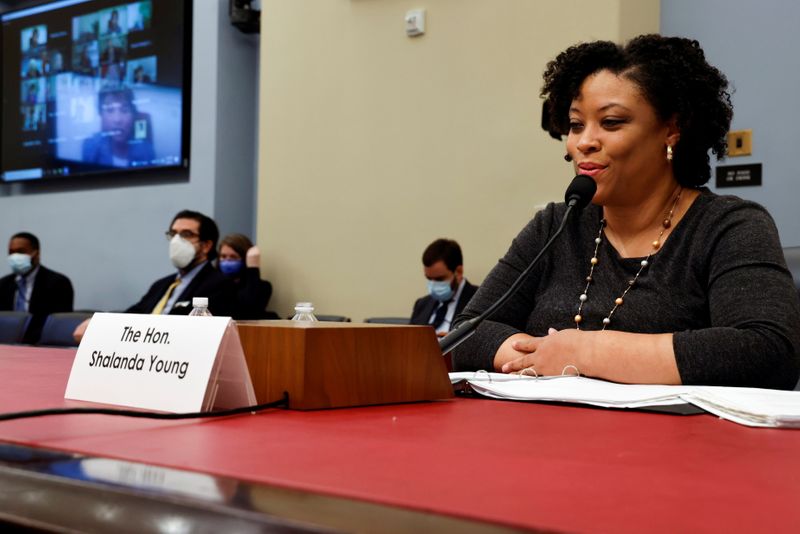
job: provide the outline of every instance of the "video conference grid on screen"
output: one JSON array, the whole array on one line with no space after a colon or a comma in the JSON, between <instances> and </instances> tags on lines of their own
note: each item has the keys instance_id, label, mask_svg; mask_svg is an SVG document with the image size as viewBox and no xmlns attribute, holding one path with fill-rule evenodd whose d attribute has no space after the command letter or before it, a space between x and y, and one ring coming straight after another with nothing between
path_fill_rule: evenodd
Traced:
<instances>
[{"instance_id":1,"label":"video conference grid on screen","mask_svg":"<svg viewBox=\"0 0 800 534\"><path fill-rule=\"evenodd\" d=\"M5 181L31 180L121 170L187 166L184 133L184 43L184 0L143 0L132 2L100 0L63 0L2 15L2 60L3 78L1 178Z\"/></svg>"}]
</instances>

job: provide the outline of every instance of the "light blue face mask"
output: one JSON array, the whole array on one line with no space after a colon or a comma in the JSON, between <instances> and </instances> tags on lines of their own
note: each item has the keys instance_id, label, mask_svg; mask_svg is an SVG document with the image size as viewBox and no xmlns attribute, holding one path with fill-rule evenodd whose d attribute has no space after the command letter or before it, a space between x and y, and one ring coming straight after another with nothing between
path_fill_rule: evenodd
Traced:
<instances>
[{"instance_id":1,"label":"light blue face mask","mask_svg":"<svg viewBox=\"0 0 800 534\"><path fill-rule=\"evenodd\" d=\"M31 255L19 253L13 253L8 256L8 262L13 273L20 275L24 275L30 271L32 267L32 260Z\"/></svg>"},{"instance_id":2,"label":"light blue face mask","mask_svg":"<svg viewBox=\"0 0 800 534\"><path fill-rule=\"evenodd\" d=\"M441 302L447 302L453 297L452 280L446 281L438 281L428 280L427 284L428 286L428 291L431 297Z\"/></svg>"}]
</instances>

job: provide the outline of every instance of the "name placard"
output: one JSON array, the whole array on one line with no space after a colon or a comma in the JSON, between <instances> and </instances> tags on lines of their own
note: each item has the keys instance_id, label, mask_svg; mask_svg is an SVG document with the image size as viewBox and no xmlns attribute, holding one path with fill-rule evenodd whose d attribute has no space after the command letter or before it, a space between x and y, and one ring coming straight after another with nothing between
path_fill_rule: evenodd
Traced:
<instances>
[{"instance_id":1,"label":"name placard","mask_svg":"<svg viewBox=\"0 0 800 534\"><path fill-rule=\"evenodd\" d=\"M92 318L77 352L65 393L65 398L170 412L210 411L214 408L230 408L255 404L255 396L235 324L228 317L209 317L97 313Z\"/></svg>"}]
</instances>

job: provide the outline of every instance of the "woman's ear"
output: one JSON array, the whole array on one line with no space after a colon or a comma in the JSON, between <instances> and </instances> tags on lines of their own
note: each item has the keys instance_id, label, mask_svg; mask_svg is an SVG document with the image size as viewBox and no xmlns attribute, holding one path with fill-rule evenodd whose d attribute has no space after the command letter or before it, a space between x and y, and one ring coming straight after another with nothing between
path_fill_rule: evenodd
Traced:
<instances>
[{"instance_id":1,"label":"woman's ear","mask_svg":"<svg viewBox=\"0 0 800 534\"><path fill-rule=\"evenodd\" d=\"M680 129L678 125L678 120L677 115L673 115L666 123L667 129L667 137L665 141L667 145L672 146L676 146L680 139Z\"/></svg>"}]
</instances>

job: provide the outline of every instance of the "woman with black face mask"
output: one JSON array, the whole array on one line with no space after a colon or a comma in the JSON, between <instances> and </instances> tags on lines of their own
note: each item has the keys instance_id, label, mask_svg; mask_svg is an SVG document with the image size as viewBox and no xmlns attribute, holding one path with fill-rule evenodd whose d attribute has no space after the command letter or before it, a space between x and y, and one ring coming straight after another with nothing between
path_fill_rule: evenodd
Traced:
<instances>
[{"instance_id":1,"label":"woman with black face mask","mask_svg":"<svg viewBox=\"0 0 800 534\"><path fill-rule=\"evenodd\" d=\"M219 270L224 274L232 278L237 286L237 295L236 312L233 319L247 320L264 319L269 317L266 310L272 291L271 282L260 279L260 250L252 244L249 238L241 234L229 234L221 240L219 246Z\"/></svg>"}]
</instances>

